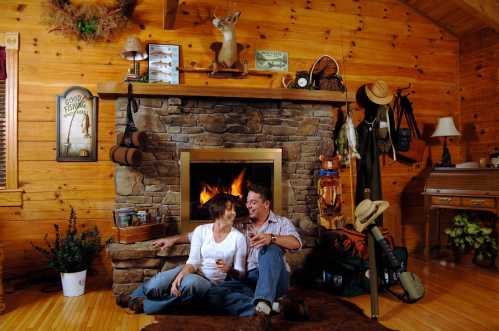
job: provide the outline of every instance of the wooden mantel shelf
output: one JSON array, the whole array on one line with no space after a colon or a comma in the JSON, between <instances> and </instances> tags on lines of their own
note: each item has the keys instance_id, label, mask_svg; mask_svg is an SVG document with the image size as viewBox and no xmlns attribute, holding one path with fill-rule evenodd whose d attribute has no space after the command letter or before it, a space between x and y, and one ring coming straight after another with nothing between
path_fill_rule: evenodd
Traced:
<instances>
[{"instance_id":1,"label":"wooden mantel shelf","mask_svg":"<svg viewBox=\"0 0 499 331\"><path fill-rule=\"evenodd\" d=\"M355 94L349 91L347 95L347 100L345 100L345 93L334 91L311 90L276 88L264 88L220 86L199 86L177 85L171 85L156 83L133 83L133 91L134 95L145 97L177 96L179 97L186 96L209 97L227 98L250 99L273 100L308 101L322 103L339 103L347 101L351 102L355 100ZM97 92L101 98L113 98L127 96L128 83L108 81L97 84Z\"/></svg>"}]
</instances>

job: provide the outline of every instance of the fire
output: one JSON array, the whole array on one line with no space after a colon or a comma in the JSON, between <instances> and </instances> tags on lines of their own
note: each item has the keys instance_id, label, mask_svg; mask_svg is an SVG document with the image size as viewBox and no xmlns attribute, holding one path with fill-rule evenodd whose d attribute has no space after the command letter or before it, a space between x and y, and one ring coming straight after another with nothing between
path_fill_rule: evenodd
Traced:
<instances>
[{"instance_id":1,"label":"fire","mask_svg":"<svg viewBox=\"0 0 499 331\"><path fill-rule=\"evenodd\" d=\"M239 174L232 182L229 188L221 187L217 186L213 186L206 184L202 188L199 199L200 203L203 205L216 195L220 193L224 193L233 195L242 198L242 185L244 181L244 177L246 169L243 169Z\"/></svg>"}]
</instances>

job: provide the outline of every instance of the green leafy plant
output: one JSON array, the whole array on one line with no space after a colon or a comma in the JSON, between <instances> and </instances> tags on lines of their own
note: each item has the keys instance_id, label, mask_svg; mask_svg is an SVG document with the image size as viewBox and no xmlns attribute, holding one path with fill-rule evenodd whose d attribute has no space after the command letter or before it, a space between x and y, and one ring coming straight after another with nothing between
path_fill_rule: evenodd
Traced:
<instances>
[{"instance_id":1,"label":"green leafy plant","mask_svg":"<svg viewBox=\"0 0 499 331\"><path fill-rule=\"evenodd\" d=\"M93 229L77 233L76 214L72 207L71 212L68 222L68 228L66 234L62 236L59 224L54 224L55 232L55 241L51 243L48 239L48 234L45 234L44 240L47 247L41 247L31 243L35 249L47 258L49 267L53 268L59 272L68 273L83 271L89 268L93 260L99 253L102 249L101 239L100 234L96 225Z\"/></svg>"},{"instance_id":2,"label":"green leafy plant","mask_svg":"<svg viewBox=\"0 0 499 331\"><path fill-rule=\"evenodd\" d=\"M454 217L452 227L445 229L446 235L447 233L449 246L458 250L464 253L473 250L475 251L475 259L479 261L483 260L484 258L493 259L497 256L497 246L495 238L492 235L492 229L487 227L482 227L479 221L470 219L467 214L459 214Z\"/></svg>"}]
</instances>

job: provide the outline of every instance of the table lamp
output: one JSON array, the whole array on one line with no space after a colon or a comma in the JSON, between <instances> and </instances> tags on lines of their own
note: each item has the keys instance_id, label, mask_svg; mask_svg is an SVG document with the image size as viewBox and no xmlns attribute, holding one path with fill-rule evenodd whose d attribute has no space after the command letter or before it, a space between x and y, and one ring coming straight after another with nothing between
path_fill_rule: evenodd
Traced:
<instances>
[{"instance_id":1,"label":"table lamp","mask_svg":"<svg viewBox=\"0 0 499 331\"><path fill-rule=\"evenodd\" d=\"M148 55L144 50L143 46L139 38L135 36L131 36L127 38L127 39L123 49L121 52L122 57L128 60L133 61L132 68L130 68L127 77L128 81L140 80L140 61L146 59Z\"/></svg>"},{"instance_id":2,"label":"table lamp","mask_svg":"<svg viewBox=\"0 0 499 331\"><path fill-rule=\"evenodd\" d=\"M436 130L432 135L432 137L444 137L444 141L442 157L441 163L436 165L438 167L452 167L454 166L451 161L451 157L449 151L447 147L447 137L460 136L459 132L456 128L452 117L443 117L439 118Z\"/></svg>"}]
</instances>

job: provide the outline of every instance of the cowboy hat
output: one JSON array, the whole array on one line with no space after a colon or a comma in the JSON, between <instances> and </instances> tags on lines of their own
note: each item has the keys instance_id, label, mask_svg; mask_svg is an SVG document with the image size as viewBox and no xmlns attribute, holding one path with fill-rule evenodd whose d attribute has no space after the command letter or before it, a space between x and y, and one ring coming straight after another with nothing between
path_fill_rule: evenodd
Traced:
<instances>
[{"instance_id":1,"label":"cowboy hat","mask_svg":"<svg viewBox=\"0 0 499 331\"><path fill-rule=\"evenodd\" d=\"M376 104L381 105L385 105L391 102L393 98L393 93L391 93L387 84L387 83L381 80L378 80L373 83L367 84L364 87L366 95L370 101Z\"/></svg>"},{"instance_id":2,"label":"cowboy hat","mask_svg":"<svg viewBox=\"0 0 499 331\"><path fill-rule=\"evenodd\" d=\"M374 223L380 214L381 215L389 206L389 202L381 200L377 201L371 201L370 199L366 199L359 203L359 204L355 210L355 221L354 225L355 229L359 232L363 232L369 225Z\"/></svg>"}]
</instances>

